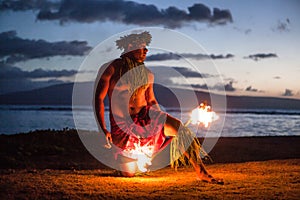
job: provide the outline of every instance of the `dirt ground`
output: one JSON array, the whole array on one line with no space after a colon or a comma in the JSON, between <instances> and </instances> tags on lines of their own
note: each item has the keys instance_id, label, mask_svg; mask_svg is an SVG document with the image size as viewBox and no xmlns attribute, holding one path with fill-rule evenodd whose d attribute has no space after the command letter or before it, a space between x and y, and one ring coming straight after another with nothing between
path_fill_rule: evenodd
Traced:
<instances>
[{"instance_id":1,"label":"dirt ground","mask_svg":"<svg viewBox=\"0 0 300 200\"><path fill-rule=\"evenodd\" d=\"M216 177L223 178L226 184L222 185L217 185L197 181L192 168L179 168L177 172L170 168L165 168L157 171L151 172L131 178L119 177L115 171L106 169L82 170L64 170L42 169L29 170L21 169L2 169L0 177L0 199L138 199L136 198L145 199L300 199L300 159L288 159L286 160L278 160L225 164L215 164L207 166L209 172Z\"/></svg>"}]
</instances>

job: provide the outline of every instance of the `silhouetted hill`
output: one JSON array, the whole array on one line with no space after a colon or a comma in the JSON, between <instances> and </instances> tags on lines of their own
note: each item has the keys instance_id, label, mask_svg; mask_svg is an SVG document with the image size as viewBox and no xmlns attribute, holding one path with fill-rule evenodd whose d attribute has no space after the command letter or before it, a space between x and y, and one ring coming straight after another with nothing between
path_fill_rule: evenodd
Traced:
<instances>
[{"instance_id":1,"label":"silhouetted hill","mask_svg":"<svg viewBox=\"0 0 300 200\"><path fill-rule=\"evenodd\" d=\"M155 85L154 90L159 103L164 106L174 108L178 107L189 108L194 108L200 102L206 101L210 104L213 97L215 108L222 104L223 100L227 100L227 108L234 109L300 109L300 100L283 98L265 97L237 96L223 96L215 94L210 94L206 92L187 90L175 88L169 88L159 85ZM76 93L76 104L81 105L92 105L93 83L91 82L85 82L83 83L76 84L76 91L81 91L73 94L73 83L67 83L29 91L0 95L0 104L33 105L72 105L72 95ZM194 101L198 98L198 103Z\"/></svg>"},{"instance_id":2,"label":"silhouetted hill","mask_svg":"<svg viewBox=\"0 0 300 200\"><path fill-rule=\"evenodd\" d=\"M37 105L67 105L71 104L72 100L72 95L73 83L68 83L66 84L61 84L33 90L29 91L18 92L7 94L1 95L0 98L0 103L3 104L16 104Z\"/></svg>"},{"instance_id":3,"label":"silhouetted hill","mask_svg":"<svg viewBox=\"0 0 300 200\"><path fill-rule=\"evenodd\" d=\"M61 84L32 90L12 93L0 95L0 104L25 105L72 105L72 99L73 89L74 83L64 83L66 84ZM82 93L82 97L86 97L87 99L91 99L90 95L93 91L93 84L90 82L84 82L77 85ZM81 104L88 101L83 101Z\"/></svg>"}]
</instances>

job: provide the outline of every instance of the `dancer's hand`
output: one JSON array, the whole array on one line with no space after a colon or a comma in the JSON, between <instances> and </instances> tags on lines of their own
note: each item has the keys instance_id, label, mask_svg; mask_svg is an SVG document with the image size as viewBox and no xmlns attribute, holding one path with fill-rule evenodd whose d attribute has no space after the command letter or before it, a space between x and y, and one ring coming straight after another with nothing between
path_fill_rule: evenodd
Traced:
<instances>
[{"instance_id":1,"label":"dancer's hand","mask_svg":"<svg viewBox=\"0 0 300 200\"><path fill-rule=\"evenodd\" d=\"M110 132L106 132L106 141L105 148L109 149L113 146L111 146L112 140L111 133Z\"/></svg>"}]
</instances>

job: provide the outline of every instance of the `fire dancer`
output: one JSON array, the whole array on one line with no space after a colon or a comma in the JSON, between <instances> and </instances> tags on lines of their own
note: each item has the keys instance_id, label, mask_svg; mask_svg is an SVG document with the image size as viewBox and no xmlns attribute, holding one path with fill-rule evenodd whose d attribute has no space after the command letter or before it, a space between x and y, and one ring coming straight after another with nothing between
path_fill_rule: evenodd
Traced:
<instances>
[{"instance_id":1,"label":"fire dancer","mask_svg":"<svg viewBox=\"0 0 300 200\"><path fill-rule=\"evenodd\" d=\"M201 145L190 130L183 125L181 121L161 110L153 92L154 75L144 64L148 50L146 47L151 41L152 37L149 32L143 32L127 35L116 41L117 47L124 51L120 57L112 62L100 68L96 83L95 98L95 113L99 125L104 132L107 141L114 144L117 148L117 158L120 163L120 168L124 176L134 176L137 170L144 171L143 167L138 166L139 152L146 157L150 158L161 150L171 142L171 165L176 167L179 164L178 159L184 163L187 160L194 168L199 180L212 183L223 184L222 180L215 179L208 173L201 159L200 154ZM104 99L108 94L111 127L109 131L106 125L104 117ZM150 164L148 160L143 164Z\"/></svg>"}]
</instances>

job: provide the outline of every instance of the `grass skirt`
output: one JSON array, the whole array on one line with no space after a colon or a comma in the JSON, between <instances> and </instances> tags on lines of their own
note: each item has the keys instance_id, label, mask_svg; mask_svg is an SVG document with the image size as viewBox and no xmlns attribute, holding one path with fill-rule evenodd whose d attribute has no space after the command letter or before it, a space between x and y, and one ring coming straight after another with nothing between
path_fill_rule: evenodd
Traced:
<instances>
[{"instance_id":1,"label":"grass skirt","mask_svg":"<svg viewBox=\"0 0 300 200\"><path fill-rule=\"evenodd\" d=\"M200 158L207 158L211 159L207 153L206 153L202 147L200 142L196 136L190 129L185 126L181 126L178 131L178 134L172 140L170 148L170 155L171 167L176 169L181 165L188 165L190 164L189 160L193 160L197 162L198 163L202 162ZM187 153L187 156L183 155Z\"/></svg>"}]
</instances>

